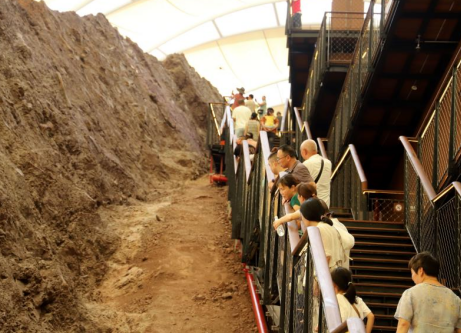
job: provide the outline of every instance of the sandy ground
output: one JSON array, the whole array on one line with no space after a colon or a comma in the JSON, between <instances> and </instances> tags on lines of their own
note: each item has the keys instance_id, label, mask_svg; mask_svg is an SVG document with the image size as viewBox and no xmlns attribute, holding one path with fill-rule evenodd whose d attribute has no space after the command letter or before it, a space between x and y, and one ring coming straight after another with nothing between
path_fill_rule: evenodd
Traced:
<instances>
[{"instance_id":1,"label":"sandy ground","mask_svg":"<svg viewBox=\"0 0 461 333\"><path fill-rule=\"evenodd\" d=\"M230 235L230 224L227 217L227 188L219 188L209 184L208 177L203 177L198 180L185 183L183 187L165 191L162 201L148 203L132 202L132 206L120 206L101 209L100 215L122 239L122 246L111 258L109 272L94 296L100 301L87 304L90 311L101 320L112 323L113 332L224 332L256 332L256 329L246 282L238 255L234 252Z\"/></svg>"}]
</instances>

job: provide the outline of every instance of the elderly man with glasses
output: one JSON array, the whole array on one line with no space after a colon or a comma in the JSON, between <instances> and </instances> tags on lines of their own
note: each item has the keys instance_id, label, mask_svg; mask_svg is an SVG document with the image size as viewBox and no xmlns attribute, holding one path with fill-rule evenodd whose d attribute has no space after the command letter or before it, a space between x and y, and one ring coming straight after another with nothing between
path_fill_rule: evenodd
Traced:
<instances>
[{"instance_id":1,"label":"elderly man with glasses","mask_svg":"<svg viewBox=\"0 0 461 333\"><path fill-rule=\"evenodd\" d=\"M310 174L308 169L304 164L297 160L295 150L291 146L287 145L283 145L278 148L277 155L277 160L279 164L282 168L286 168L286 172L294 176L301 182L310 183L314 183L314 180Z\"/></svg>"}]
</instances>

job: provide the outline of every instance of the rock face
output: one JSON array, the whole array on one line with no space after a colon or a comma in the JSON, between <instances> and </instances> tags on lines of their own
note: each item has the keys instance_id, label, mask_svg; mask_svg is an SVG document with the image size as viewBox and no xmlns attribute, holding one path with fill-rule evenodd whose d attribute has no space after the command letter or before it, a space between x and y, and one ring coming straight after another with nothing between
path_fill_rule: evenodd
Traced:
<instances>
[{"instance_id":1,"label":"rock face","mask_svg":"<svg viewBox=\"0 0 461 333\"><path fill-rule=\"evenodd\" d=\"M205 122L208 102L222 100L220 93L190 67L182 55L174 55L161 62L144 52L135 44L121 37L102 15L81 18L74 13L59 13L51 11L43 3L30 0L1 0L0 6L0 332L110 332L92 321L81 301L101 279L107 271L105 261L118 246L118 239L110 233L95 211L99 205L124 204L130 197L142 200L155 199L155 188L195 177L204 172L206 157L204 149Z\"/></svg>"}]
</instances>

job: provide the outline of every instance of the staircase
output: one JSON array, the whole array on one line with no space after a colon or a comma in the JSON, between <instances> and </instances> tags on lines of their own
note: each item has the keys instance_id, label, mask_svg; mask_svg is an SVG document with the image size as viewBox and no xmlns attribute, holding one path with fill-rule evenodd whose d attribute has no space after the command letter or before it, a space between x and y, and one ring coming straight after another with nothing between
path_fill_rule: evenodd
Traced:
<instances>
[{"instance_id":1,"label":"staircase","mask_svg":"<svg viewBox=\"0 0 461 333\"><path fill-rule=\"evenodd\" d=\"M388 332L396 330L397 322L394 318L397 304L403 292L414 285L408 267L408 262L411 257L416 254L414 247L402 221L389 222L358 220L354 220L342 209L331 209L339 214L334 214L348 229L355 238L355 245L351 252L352 263L350 267L358 294L365 302L375 315L375 320L373 332Z\"/></svg>"}]
</instances>

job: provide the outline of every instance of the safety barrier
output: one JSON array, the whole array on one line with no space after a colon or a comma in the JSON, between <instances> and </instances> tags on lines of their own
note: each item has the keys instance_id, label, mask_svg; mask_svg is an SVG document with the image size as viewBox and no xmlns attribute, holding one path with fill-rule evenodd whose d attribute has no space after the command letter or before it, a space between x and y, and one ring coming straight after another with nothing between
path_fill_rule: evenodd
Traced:
<instances>
[{"instance_id":1,"label":"safety barrier","mask_svg":"<svg viewBox=\"0 0 461 333\"><path fill-rule=\"evenodd\" d=\"M305 96L303 103L303 119L308 119L314 106L325 72L331 67L336 65L343 66L349 66L364 22L365 13L343 12L326 12L322 21L314 52L314 56L311 62L309 70L309 76L306 87Z\"/></svg>"},{"instance_id":2,"label":"safety barrier","mask_svg":"<svg viewBox=\"0 0 461 333\"><path fill-rule=\"evenodd\" d=\"M396 191L369 189L367 178L361 164L359 156L354 145L350 144L333 171L331 178L331 207L349 209L355 219L360 220L387 221L403 221L405 212L404 197L404 191Z\"/></svg>"},{"instance_id":3,"label":"safety barrier","mask_svg":"<svg viewBox=\"0 0 461 333\"><path fill-rule=\"evenodd\" d=\"M405 150L405 207L406 205L405 223L417 251L429 251L437 257L441 264L440 279L447 287L461 289L461 183L453 182L437 195L432 185L430 177L426 173L424 165L420 162L414 149L408 138L401 136L400 138ZM418 143L415 139L412 144Z\"/></svg>"},{"instance_id":4,"label":"safety barrier","mask_svg":"<svg viewBox=\"0 0 461 333\"><path fill-rule=\"evenodd\" d=\"M268 164L268 157L270 153L268 136L266 132L261 131L255 155L251 154L247 141L237 142L233 129L233 123L229 108L226 108L223 130L226 143L226 173L229 180L229 197L232 213L232 238L241 240L243 253L242 260L254 270L255 283L261 296L261 300L265 307L279 306L280 318L272 323L280 328L280 332L311 332L316 328L321 332L345 332L348 323L341 323L338 306L318 228L311 228L300 240L296 222L292 221L285 225L285 236L279 237L271 225L275 216L282 217L289 209L289 205L284 207L278 194L271 197L268 184L275 178ZM349 328L349 332L364 332L363 322L351 322L350 326L359 325L357 330ZM234 156L233 152L237 144L242 144L241 156ZM314 266L318 282L314 278Z\"/></svg>"},{"instance_id":5,"label":"safety barrier","mask_svg":"<svg viewBox=\"0 0 461 333\"><path fill-rule=\"evenodd\" d=\"M384 0L379 3L375 1L371 1L359 38L357 42L352 61L347 75L345 79L342 91L337 103L335 114L328 136L328 155L333 164L337 164L345 148L343 144L347 141L347 137L350 126L357 110L360 106L362 93L373 70L376 55L379 53L379 47L383 38L394 1L392 0Z\"/></svg>"}]
</instances>

